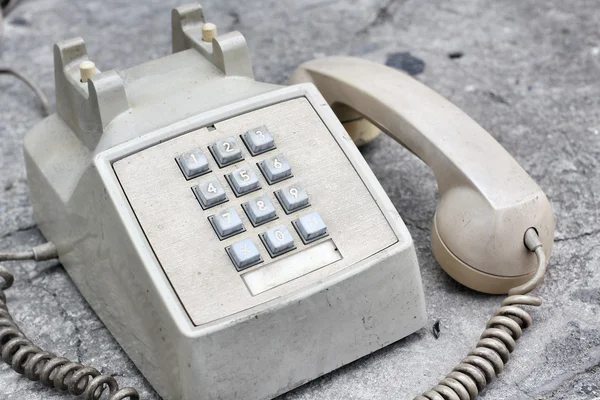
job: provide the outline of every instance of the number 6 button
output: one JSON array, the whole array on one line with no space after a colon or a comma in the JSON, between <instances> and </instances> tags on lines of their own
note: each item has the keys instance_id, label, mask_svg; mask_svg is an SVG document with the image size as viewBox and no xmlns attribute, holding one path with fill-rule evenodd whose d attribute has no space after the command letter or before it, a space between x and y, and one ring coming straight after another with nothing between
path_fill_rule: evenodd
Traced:
<instances>
[{"instance_id":1,"label":"number 6 button","mask_svg":"<svg viewBox=\"0 0 600 400\"><path fill-rule=\"evenodd\" d=\"M269 184L273 184L280 181L292 176L291 168L290 165L282 153L264 160L258 164L262 172Z\"/></svg>"},{"instance_id":2,"label":"number 6 button","mask_svg":"<svg viewBox=\"0 0 600 400\"><path fill-rule=\"evenodd\" d=\"M260 235L260 236L272 258L292 250L295 248L294 242L293 238L290 233L284 225L279 225Z\"/></svg>"},{"instance_id":3,"label":"number 6 button","mask_svg":"<svg viewBox=\"0 0 600 400\"><path fill-rule=\"evenodd\" d=\"M223 187L220 183L217 178L211 178L203 181L193 188L194 193L199 202L203 209L206 209L225 202L227 201L227 197Z\"/></svg>"}]
</instances>

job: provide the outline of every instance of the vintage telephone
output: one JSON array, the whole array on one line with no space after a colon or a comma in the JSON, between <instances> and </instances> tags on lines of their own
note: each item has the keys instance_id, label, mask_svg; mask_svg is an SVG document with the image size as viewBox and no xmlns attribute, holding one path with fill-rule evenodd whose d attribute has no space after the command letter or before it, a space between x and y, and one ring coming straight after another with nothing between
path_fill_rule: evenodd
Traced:
<instances>
[{"instance_id":1,"label":"vintage telephone","mask_svg":"<svg viewBox=\"0 0 600 400\"><path fill-rule=\"evenodd\" d=\"M176 8L172 14L173 54L126 70L100 73L88 58L82 39L69 40L54 47L57 113L43 120L26 135L24 146L31 198L40 230L52 243L25 253L0 255L0 260L59 257L83 295L152 385L166 399L270 399L422 329L426 321L423 290L411 235L336 115L358 143L370 140L380 128L433 168L439 188L440 200L432 227L432 250L443 269L460 283L481 292L511 295L490 321L477 346L445 379L417 399L471 400L499 373L531 317L519 305L541 305L541 299L527 294L542 281L553 240L554 223L550 204L542 191L519 165L484 129L447 100L401 72L364 60L341 57L324 58L303 64L292 76L290 87L255 82L245 40L238 31L217 36L215 25L205 23L202 8L195 4ZM31 379L88 399L138 399L135 389L120 389L113 377L42 351L26 338L8 313L4 293L0 290L0 348L4 361ZM9 288L14 277L2 268L3 290Z\"/></svg>"}]
</instances>

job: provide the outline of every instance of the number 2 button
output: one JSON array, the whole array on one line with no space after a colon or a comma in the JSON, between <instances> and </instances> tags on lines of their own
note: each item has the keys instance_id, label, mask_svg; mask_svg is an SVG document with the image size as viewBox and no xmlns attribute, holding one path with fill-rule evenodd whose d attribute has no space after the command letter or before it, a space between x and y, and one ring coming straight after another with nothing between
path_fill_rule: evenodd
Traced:
<instances>
[{"instance_id":1,"label":"number 2 button","mask_svg":"<svg viewBox=\"0 0 600 400\"><path fill-rule=\"evenodd\" d=\"M217 163L221 168L234 163L243 159L243 156L241 150L237 144L236 140L232 136L227 138L218 140L210 147L210 149Z\"/></svg>"}]
</instances>

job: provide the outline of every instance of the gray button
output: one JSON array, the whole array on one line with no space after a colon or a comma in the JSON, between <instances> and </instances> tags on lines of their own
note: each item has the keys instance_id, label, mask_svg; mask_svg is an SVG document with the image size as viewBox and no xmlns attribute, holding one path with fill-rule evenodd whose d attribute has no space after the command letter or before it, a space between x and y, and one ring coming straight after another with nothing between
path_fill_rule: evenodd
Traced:
<instances>
[{"instance_id":1,"label":"gray button","mask_svg":"<svg viewBox=\"0 0 600 400\"><path fill-rule=\"evenodd\" d=\"M272 220L276 218L276 211L272 203L267 195L263 195L247 202L242 205L253 225L256 226L261 224Z\"/></svg>"},{"instance_id":2,"label":"gray button","mask_svg":"<svg viewBox=\"0 0 600 400\"><path fill-rule=\"evenodd\" d=\"M227 197L223 187L220 183L217 178L211 178L205 180L201 182L193 189L203 209L205 209L227 201Z\"/></svg>"},{"instance_id":3,"label":"gray button","mask_svg":"<svg viewBox=\"0 0 600 400\"><path fill-rule=\"evenodd\" d=\"M239 196L251 192L260 188L259 180L255 172L249 167L243 167L233 171L228 177L231 185L235 193Z\"/></svg>"},{"instance_id":4,"label":"gray button","mask_svg":"<svg viewBox=\"0 0 600 400\"><path fill-rule=\"evenodd\" d=\"M284 253L295 248L293 238L287 228L283 225L279 225L271 229L270 229L261 236L267 249L273 257Z\"/></svg>"},{"instance_id":5,"label":"gray button","mask_svg":"<svg viewBox=\"0 0 600 400\"><path fill-rule=\"evenodd\" d=\"M277 197L282 205L287 214L305 207L309 205L309 201L308 196L301 183L296 183L280 190L276 192Z\"/></svg>"},{"instance_id":6,"label":"gray button","mask_svg":"<svg viewBox=\"0 0 600 400\"><path fill-rule=\"evenodd\" d=\"M253 155L257 155L272 149L275 148L274 140L271 134L267 128L264 125L257 128L248 131L242 135L242 137L248 148Z\"/></svg>"},{"instance_id":7,"label":"gray button","mask_svg":"<svg viewBox=\"0 0 600 400\"><path fill-rule=\"evenodd\" d=\"M269 183L272 184L292 176L291 168L290 165L286 159L280 152L278 155L269 158L259 163L259 166L263 174Z\"/></svg>"},{"instance_id":8,"label":"gray button","mask_svg":"<svg viewBox=\"0 0 600 400\"><path fill-rule=\"evenodd\" d=\"M244 231L245 229L241 220L239 216L236 211L232 208L227 208L227 209L220 211L213 216L209 217L212 224L220 239L222 239Z\"/></svg>"},{"instance_id":9,"label":"gray button","mask_svg":"<svg viewBox=\"0 0 600 400\"><path fill-rule=\"evenodd\" d=\"M300 235L305 242L313 241L319 238L327 235L327 229L325 224L318 213L319 212L313 212L301 217L297 220L294 223Z\"/></svg>"},{"instance_id":10,"label":"gray button","mask_svg":"<svg viewBox=\"0 0 600 400\"><path fill-rule=\"evenodd\" d=\"M242 153L236 141L233 137L227 137L229 138L217 140L211 147L212 153L220 167L226 166L241 160L243 159Z\"/></svg>"},{"instance_id":11,"label":"gray button","mask_svg":"<svg viewBox=\"0 0 600 400\"><path fill-rule=\"evenodd\" d=\"M258 249L250 238L248 238L233 244L226 249L235 266L238 271L248 268L262 261L260 254Z\"/></svg>"},{"instance_id":12,"label":"gray button","mask_svg":"<svg viewBox=\"0 0 600 400\"><path fill-rule=\"evenodd\" d=\"M195 149L178 156L176 159L186 179L190 179L201 175L210 171L208 161L206 157L200 149Z\"/></svg>"}]
</instances>

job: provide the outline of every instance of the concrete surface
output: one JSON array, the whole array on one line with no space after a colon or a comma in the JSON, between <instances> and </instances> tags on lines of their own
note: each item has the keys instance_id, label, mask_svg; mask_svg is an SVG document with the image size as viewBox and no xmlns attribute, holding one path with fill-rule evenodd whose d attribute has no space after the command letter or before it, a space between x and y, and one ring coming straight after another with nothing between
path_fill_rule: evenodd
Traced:
<instances>
[{"instance_id":1,"label":"concrete surface","mask_svg":"<svg viewBox=\"0 0 600 400\"><path fill-rule=\"evenodd\" d=\"M402 68L451 99L484 126L509 150L546 192L553 205L557 223L555 248L545 284L538 291L546 303L534 312L535 325L525 335L503 375L483 394L482 399L600 399L600 172L600 8L597 0L537 0L509 1L483 0L373 0L327 1L258 0L252 1L204 0L206 14L225 31L236 29L244 33L249 43L258 79L281 84L302 61L329 54L351 54ZM438 381L469 351L501 298L474 293L455 283L440 270L429 248L430 223L436 204L436 185L427 167L389 139L382 137L363 152L413 234L422 268L429 318L428 327L404 340L281 397L286 400L337 399L408 399ZM176 1L108 1L24 0L7 16L1 63L21 68L36 79L53 98L52 43L79 35L87 39L88 51L102 70L128 67L170 52L169 11ZM115 375L121 384L141 388L144 400L158 398L92 312L59 264L8 263L18 279L8 298L15 316L35 340L47 348ZM21 150L22 136L42 116L37 101L21 82L0 76L0 250L28 247L43 241L33 222ZM0 369L0 398L8 400L66 399L20 377L3 365ZM435 320L441 320L441 336L436 340L430 330Z\"/></svg>"}]
</instances>

